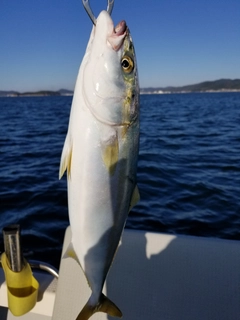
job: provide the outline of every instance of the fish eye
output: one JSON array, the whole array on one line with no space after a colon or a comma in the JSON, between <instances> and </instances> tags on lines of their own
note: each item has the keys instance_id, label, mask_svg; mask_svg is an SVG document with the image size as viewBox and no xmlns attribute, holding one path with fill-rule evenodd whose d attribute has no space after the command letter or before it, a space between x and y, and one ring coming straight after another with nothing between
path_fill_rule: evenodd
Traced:
<instances>
[{"instance_id":1,"label":"fish eye","mask_svg":"<svg viewBox=\"0 0 240 320\"><path fill-rule=\"evenodd\" d=\"M122 68L125 73L129 73L133 70L134 66L134 64L132 58L128 56L123 56L122 61L121 59L121 64Z\"/></svg>"}]
</instances>

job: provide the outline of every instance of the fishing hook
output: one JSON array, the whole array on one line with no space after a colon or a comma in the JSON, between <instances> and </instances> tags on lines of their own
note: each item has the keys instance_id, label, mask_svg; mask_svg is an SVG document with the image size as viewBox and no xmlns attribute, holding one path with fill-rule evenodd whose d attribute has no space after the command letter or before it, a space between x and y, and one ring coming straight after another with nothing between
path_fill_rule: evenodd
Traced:
<instances>
[{"instance_id":1,"label":"fishing hook","mask_svg":"<svg viewBox=\"0 0 240 320\"><path fill-rule=\"evenodd\" d=\"M90 6L89 1L90 0L82 0L83 4L84 7L86 11L94 25L96 25L96 22L97 20L94 15ZM115 0L108 0L107 12L108 12L110 16L111 14L113 9L114 1Z\"/></svg>"}]
</instances>

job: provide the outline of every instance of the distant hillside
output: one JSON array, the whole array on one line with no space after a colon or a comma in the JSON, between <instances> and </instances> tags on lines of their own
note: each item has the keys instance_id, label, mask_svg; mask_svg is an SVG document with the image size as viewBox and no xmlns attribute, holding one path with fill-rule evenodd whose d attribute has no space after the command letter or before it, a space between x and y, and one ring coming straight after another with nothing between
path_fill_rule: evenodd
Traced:
<instances>
[{"instance_id":1,"label":"distant hillside","mask_svg":"<svg viewBox=\"0 0 240 320\"><path fill-rule=\"evenodd\" d=\"M219 79L221 80L211 81L207 81L196 84L177 87L160 87L152 88L154 87L147 88L143 88L141 89L141 93L150 93L148 94L155 93L173 93L194 92L200 92L229 91L240 91L240 79L233 79L235 80L227 79Z\"/></svg>"},{"instance_id":2,"label":"distant hillside","mask_svg":"<svg viewBox=\"0 0 240 320\"><path fill-rule=\"evenodd\" d=\"M198 92L223 92L236 91L240 91L240 79L233 79L235 80L227 79L221 79L214 81L207 81L196 84L177 87L170 86L168 87L157 87L141 88L140 92L143 94L149 94L170 93L175 93ZM34 92L25 92L21 93L16 91L0 91L0 96L40 96L58 96L73 95L73 91L64 89L61 89L57 91L51 91L47 90Z\"/></svg>"},{"instance_id":3,"label":"distant hillside","mask_svg":"<svg viewBox=\"0 0 240 320\"><path fill-rule=\"evenodd\" d=\"M18 92L14 91L0 91L0 96L10 96L18 94Z\"/></svg>"},{"instance_id":4,"label":"distant hillside","mask_svg":"<svg viewBox=\"0 0 240 320\"><path fill-rule=\"evenodd\" d=\"M34 92L25 92L21 93L16 91L0 91L0 98L1 96L4 97L9 96L13 97L22 96L60 96L73 95L73 91L68 90L64 89L61 89L57 91L52 91L46 90Z\"/></svg>"}]
</instances>

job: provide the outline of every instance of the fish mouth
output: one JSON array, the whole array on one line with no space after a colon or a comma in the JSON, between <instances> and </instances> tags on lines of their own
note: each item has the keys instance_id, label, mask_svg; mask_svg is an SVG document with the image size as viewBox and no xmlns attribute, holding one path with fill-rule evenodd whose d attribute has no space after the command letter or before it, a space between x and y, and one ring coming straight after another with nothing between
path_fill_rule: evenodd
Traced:
<instances>
[{"instance_id":1,"label":"fish mouth","mask_svg":"<svg viewBox=\"0 0 240 320\"><path fill-rule=\"evenodd\" d=\"M117 36L123 35L126 31L127 30L127 26L125 20L123 20L119 22L115 28L114 31Z\"/></svg>"},{"instance_id":2,"label":"fish mouth","mask_svg":"<svg viewBox=\"0 0 240 320\"><path fill-rule=\"evenodd\" d=\"M118 51L121 47L122 45L128 29L125 21L123 20L119 22L113 30L112 34L108 37L108 42L111 46L114 51Z\"/></svg>"}]
</instances>

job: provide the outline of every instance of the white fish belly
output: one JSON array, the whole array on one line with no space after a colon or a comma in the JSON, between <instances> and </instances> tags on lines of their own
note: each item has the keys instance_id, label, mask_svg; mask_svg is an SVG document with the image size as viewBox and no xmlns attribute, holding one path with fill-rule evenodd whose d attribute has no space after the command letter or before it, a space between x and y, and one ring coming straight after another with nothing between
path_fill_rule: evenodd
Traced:
<instances>
[{"instance_id":1,"label":"white fish belly","mask_svg":"<svg viewBox=\"0 0 240 320\"><path fill-rule=\"evenodd\" d=\"M108 169L105 165L102 159L102 147L99 129L99 124L93 117L89 111L83 111L78 115L82 118L79 126L78 135L73 137L73 145L70 176L68 180L68 191L69 213L70 222L73 236L72 241L74 249L91 287L94 294L100 295L104 281L110 266L122 232L129 209L129 205L135 183L129 178L129 164L125 154L121 160L121 151L125 147L120 143L119 147L120 151L119 162L114 175L110 175Z\"/></svg>"}]
</instances>

